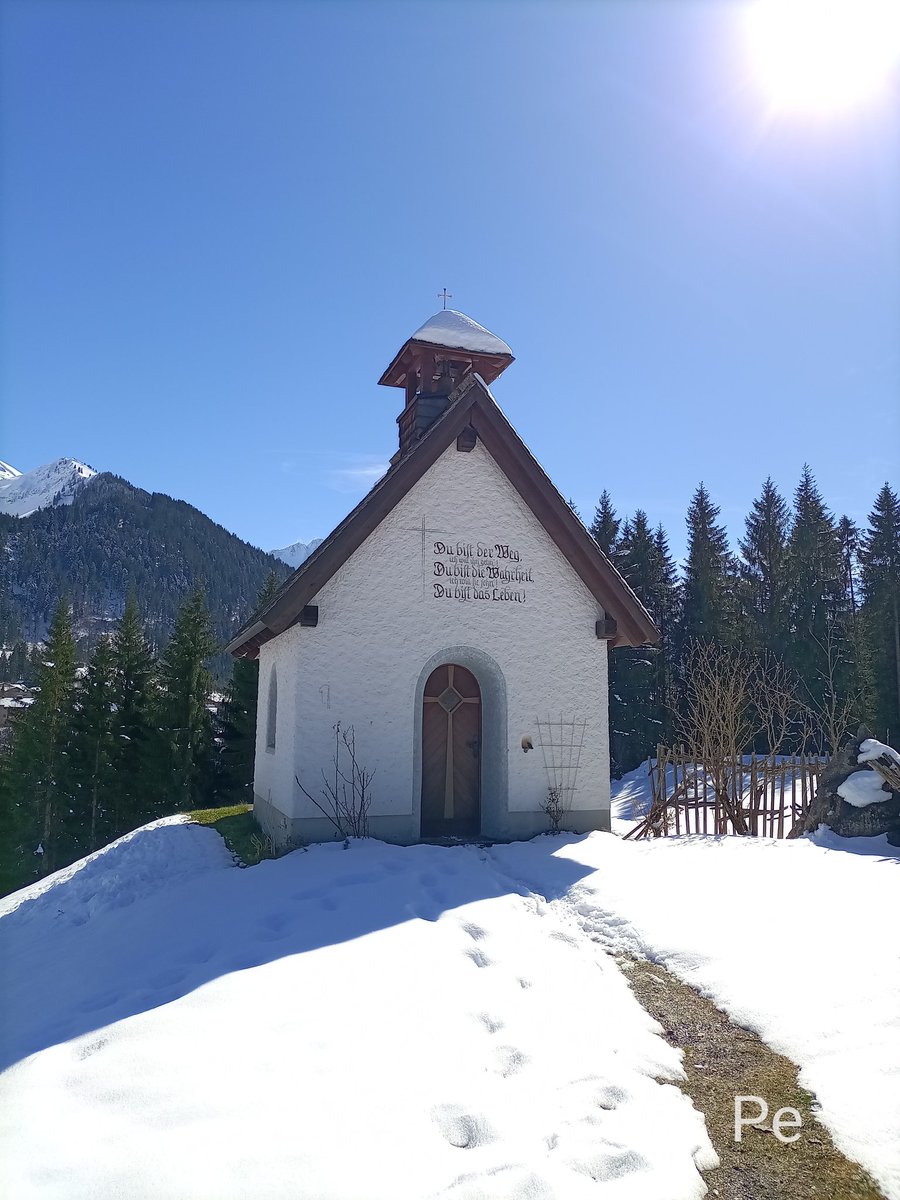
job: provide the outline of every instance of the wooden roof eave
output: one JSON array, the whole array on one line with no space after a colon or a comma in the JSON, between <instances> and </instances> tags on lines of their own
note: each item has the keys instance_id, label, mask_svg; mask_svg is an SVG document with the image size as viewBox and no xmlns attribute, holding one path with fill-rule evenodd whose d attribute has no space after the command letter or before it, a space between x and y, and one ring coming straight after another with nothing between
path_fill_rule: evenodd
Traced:
<instances>
[{"instance_id":1,"label":"wooden roof eave","mask_svg":"<svg viewBox=\"0 0 900 1200\"><path fill-rule=\"evenodd\" d=\"M512 354L501 354L487 353L461 347L452 347L413 338L408 340L397 353L378 381L380 385L396 387L404 386L405 378L411 364L412 348L419 348L425 351L443 352L445 355L455 353L478 364L482 369L479 373L484 374L488 382L493 382L515 359Z\"/></svg>"}]
</instances>

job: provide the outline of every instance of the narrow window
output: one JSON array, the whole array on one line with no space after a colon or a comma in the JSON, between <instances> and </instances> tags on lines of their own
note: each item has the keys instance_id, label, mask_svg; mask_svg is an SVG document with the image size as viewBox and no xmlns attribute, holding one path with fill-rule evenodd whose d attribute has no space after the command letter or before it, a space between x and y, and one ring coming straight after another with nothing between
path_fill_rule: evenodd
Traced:
<instances>
[{"instance_id":1,"label":"narrow window","mask_svg":"<svg viewBox=\"0 0 900 1200\"><path fill-rule=\"evenodd\" d=\"M266 734L266 749L275 750L276 742L277 710L277 672L274 664L270 673L269 685Z\"/></svg>"}]
</instances>

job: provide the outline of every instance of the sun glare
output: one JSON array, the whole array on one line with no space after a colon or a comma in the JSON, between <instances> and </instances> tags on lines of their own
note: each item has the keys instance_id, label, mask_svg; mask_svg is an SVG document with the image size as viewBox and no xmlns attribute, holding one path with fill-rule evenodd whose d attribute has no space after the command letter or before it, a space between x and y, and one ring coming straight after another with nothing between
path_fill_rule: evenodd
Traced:
<instances>
[{"instance_id":1,"label":"sun glare","mask_svg":"<svg viewBox=\"0 0 900 1200\"><path fill-rule=\"evenodd\" d=\"M748 32L756 73L775 107L824 111L845 108L866 100L888 87L900 59L900 0L757 0L748 9Z\"/></svg>"}]
</instances>

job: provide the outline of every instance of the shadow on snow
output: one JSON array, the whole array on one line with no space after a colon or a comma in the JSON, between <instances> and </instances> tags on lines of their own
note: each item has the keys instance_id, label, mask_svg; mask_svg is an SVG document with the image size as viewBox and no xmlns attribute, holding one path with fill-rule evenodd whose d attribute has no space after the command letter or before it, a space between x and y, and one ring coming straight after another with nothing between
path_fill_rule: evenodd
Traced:
<instances>
[{"instance_id":1,"label":"shadow on snow","mask_svg":"<svg viewBox=\"0 0 900 1200\"><path fill-rule=\"evenodd\" d=\"M245 870L235 866L215 831L192 825L144 828L69 870L42 893L29 896L0 919L0 959L4 964L5 999L0 1027L0 1070L34 1053L172 1002L227 974L354 939L411 920L435 921L445 912L479 900L530 891L504 874L484 849L473 845L400 847L372 841L317 845ZM554 895L561 895L591 869L558 857L545 873ZM557 849L580 838L543 836L530 844L530 855L549 860ZM180 850L181 860L173 867L173 851Z\"/></svg>"}]
</instances>

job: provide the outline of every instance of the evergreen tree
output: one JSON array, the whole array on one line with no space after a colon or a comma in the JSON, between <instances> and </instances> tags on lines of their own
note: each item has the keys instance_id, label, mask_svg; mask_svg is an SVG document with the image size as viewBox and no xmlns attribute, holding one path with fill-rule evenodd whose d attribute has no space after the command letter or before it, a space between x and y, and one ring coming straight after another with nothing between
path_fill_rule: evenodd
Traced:
<instances>
[{"instance_id":1,"label":"evergreen tree","mask_svg":"<svg viewBox=\"0 0 900 1200\"><path fill-rule=\"evenodd\" d=\"M111 729L113 744L111 752L115 781L108 824L110 836L116 838L158 815L157 797L152 793L160 784L153 771L154 759L159 749L154 733L155 666L153 656L145 637L135 595L132 591L128 596L120 623L111 643L113 714Z\"/></svg>"},{"instance_id":2,"label":"evergreen tree","mask_svg":"<svg viewBox=\"0 0 900 1200\"><path fill-rule=\"evenodd\" d=\"M655 533L657 581L651 614L660 632L660 652L657 662L657 692L659 708L660 734L663 741L671 737L676 673L676 637L678 625L680 591L675 564L670 551L668 539L663 526L659 524Z\"/></svg>"},{"instance_id":3,"label":"evergreen tree","mask_svg":"<svg viewBox=\"0 0 900 1200\"><path fill-rule=\"evenodd\" d=\"M660 630L660 642L657 646L614 649L611 653L611 713L613 758L618 771L630 770L646 757L668 733L668 704L671 691L672 635L677 593L674 567L665 533L661 526L653 533L644 511L639 510L625 523L616 551L617 566Z\"/></svg>"},{"instance_id":4,"label":"evergreen tree","mask_svg":"<svg viewBox=\"0 0 900 1200\"><path fill-rule=\"evenodd\" d=\"M165 803L175 811L193 808L209 799L213 776L213 723L208 704L212 681L207 662L217 649L203 592L196 588L188 597L177 616L174 630L160 665L160 730L162 741L162 759L167 775Z\"/></svg>"},{"instance_id":5,"label":"evergreen tree","mask_svg":"<svg viewBox=\"0 0 900 1200\"><path fill-rule=\"evenodd\" d=\"M602 550L608 557L612 558L616 549L620 523L614 510L609 492L605 488L600 497L590 529L592 535Z\"/></svg>"},{"instance_id":6,"label":"evergreen tree","mask_svg":"<svg viewBox=\"0 0 900 1200\"><path fill-rule=\"evenodd\" d=\"M770 477L765 482L759 497L755 499L750 513L745 520L745 536L739 543L742 560L740 593L742 614L747 627L746 640L758 650L770 650L779 655L784 653L787 643L788 611L788 552L789 512L787 504Z\"/></svg>"},{"instance_id":7,"label":"evergreen tree","mask_svg":"<svg viewBox=\"0 0 900 1200\"><path fill-rule=\"evenodd\" d=\"M733 579L734 565L728 546L727 531L715 522L721 511L713 503L702 482L692 497L687 518L689 541L682 591L682 616L680 633L682 645L693 638L727 644L732 638L734 623Z\"/></svg>"},{"instance_id":8,"label":"evergreen tree","mask_svg":"<svg viewBox=\"0 0 900 1200\"><path fill-rule=\"evenodd\" d=\"M837 535L841 558L841 588L845 603L854 618L858 608L858 585L857 578L859 555L861 542L859 527L846 515L839 520L837 527Z\"/></svg>"},{"instance_id":9,"label":"evergreen tree","mask_svg":"<svg viewBox=\"0 0 900 1200\"><path fill-rule=\"evenodd\" d=\"M230 685L220 714L219 737L221 747L218 763L217 794L218 802L222 804L252 803L255 756L259 668L257 660L241 658L235 660ZM274 595L278 587L277 575L271 573L257 599L256 609L261 609Z\"/></svg>"},{"instance_id":10,"label":"evergreen tree","mask_svg":"<svg viewBox=\"0 0 900 1200\"><path fill-rule=\"evenodd\" d=\"M117 746L114 724L117 718L114 700L116 679L115 659L109 638L105 637L98 643L84 679L76 694L74 717L74 738L71 758L73 807L77 825L77 839L82 853L90 852L103 845L120 831L113 830L111 820L117 793L116 754Z\"/></svg>"},{"instance_id":11,"label":"evergreen tree","mask_svg":"<svg viewBox=\"0 0 900 1200\"><path fill-rule=\"evenodd\" d=\"M40 873L47 873L56 869L65 858L71 783L70 760L76 679L75 645L66 601L60 598L51 623L47 643L37 669L39 691L32 705L19 716L15 724L12 745L4 761L4 804L6 811L4 823L16 839L20 859L24 864L26 853L37 853Z\"/></svg>"},{"instance_id":12,"label":"evergreen tree","mask_svg":"<svg viewBox=\"0 0 900 1200\"><path fill-rule=\"evenodd\" d=\"M827 649L844 631L835 624L835 618L842 612L842 602L840 549L833 519L825 505L809 467L805 465L794 498L794 516L789 541L788 580L789 584L790 640L787 658L814 701L819 697Z\"/></svg>"},{"instance_id":13,"label":"evergreen tree","mask_svg":"<svg viewBox=\"0 0 900 1200\"><path fill-rule=\"evenodd\" d=\"M886 482L876 499L860 551L862 589L864 601L864 622L869 648L875 706L875 721L878 732L885 740L893 739L895 745L900 731L900 497Z\"/></svg>"}]
</instances>

